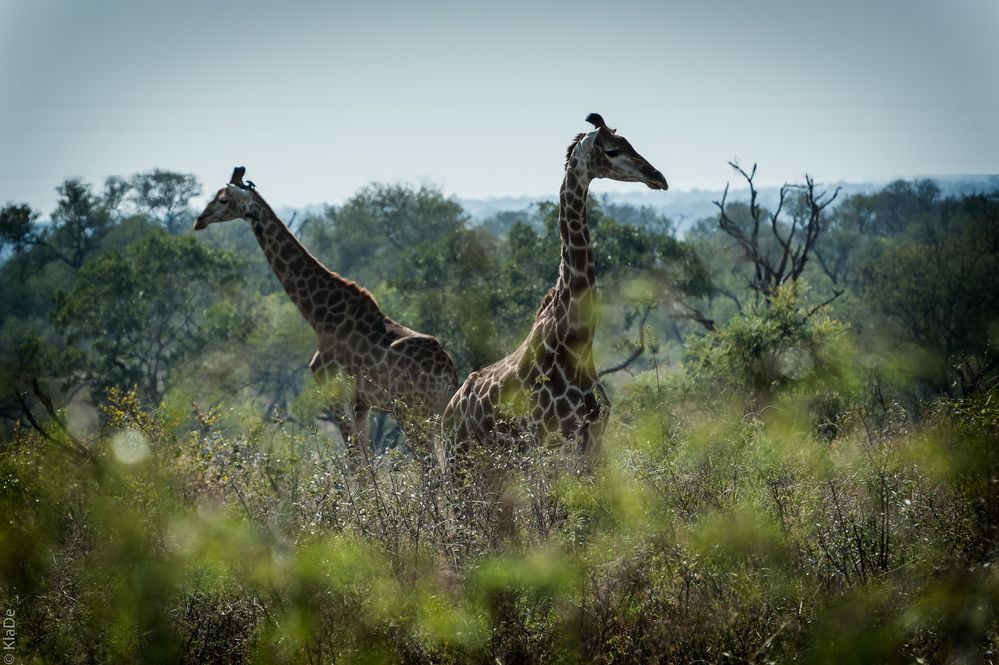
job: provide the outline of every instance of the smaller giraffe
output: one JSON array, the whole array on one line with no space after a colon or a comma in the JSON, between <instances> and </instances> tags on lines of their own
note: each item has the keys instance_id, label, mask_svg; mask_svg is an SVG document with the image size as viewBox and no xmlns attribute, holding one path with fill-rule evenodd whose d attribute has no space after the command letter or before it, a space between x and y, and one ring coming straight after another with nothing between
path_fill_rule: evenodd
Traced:
<instances>
[{"instance_id":1,"label":"smaller giraffe","mask_svg":"<svg viewBox=\"0 0 999 665\"><path fill-rule=\"evenodd\" d=\"M594 452L609 414L609 404L594 367L592 346L597 314L595 268L586 217L586 199L590 182L597 178L644 183L651 189L668 190L667 179L636 151L626 139L609 129L601 116L594 113L585 118L596 130L576 136L568 149L559 205L561 260L557 282L543 300L527 338L514 352L490 366L473 372L453 396L444 413L445 433L437 453L443 465L453 470L472 444L496 445L512 442L523 434L542 441L554 435L576 444L585 452Z\"/></svg>"},{"instance_id":2,"label":"smaller giraffe","mask_svg":"<svg viewBox=\"0 0 999 665\"><path fill-rule=\"evenodd\" d=\"M219 190L195 222L194 230L203 230L210 224L241 218L248 221L271 267L287 294L317 334L318 346L309 367L320 382L335 378L347 379L348 394L331 406L346 444L351 438L361 454L366 454L368 412L373 409L393 414L406 434L412 433L419 421L441 413L458 384L454 362L435 337L411 330L383 314L371 294L361 286L328 269L305 248L251 185L243 183L244 167L236 167L229 183Z\"/></svg>"}]
</instances>

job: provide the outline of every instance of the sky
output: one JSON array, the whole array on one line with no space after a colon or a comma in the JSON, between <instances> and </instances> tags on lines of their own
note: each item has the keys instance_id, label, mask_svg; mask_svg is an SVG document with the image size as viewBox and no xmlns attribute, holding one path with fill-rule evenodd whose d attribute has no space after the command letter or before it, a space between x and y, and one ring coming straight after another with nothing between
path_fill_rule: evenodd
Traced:
<instances>
[{"instance_id":1,"label":"sky","mask_svg":"<svg viewBox=\"0 0 999 665\"><path fill-rule=\"evenodd\" d=\"M598 111L679 189L720 189L733 177L727 161L759 162L760 184L778 184L810 173L820 181L863 181L916 175L999 174L999 4L996 0L733 1L503 2L311 2L87 0L0 0L0 202L26 202L47 215L55 205L57 184L73 176L99 185L105 177L161 168L196 174L205 186L204 201L240 164L274 207L342 202L370 181L430 184L458 197L557 196L565 149L574 134L588 129L586 114ZM601 183L594 191L641 190L641 184Z\"/></svg>"}]
</instances>

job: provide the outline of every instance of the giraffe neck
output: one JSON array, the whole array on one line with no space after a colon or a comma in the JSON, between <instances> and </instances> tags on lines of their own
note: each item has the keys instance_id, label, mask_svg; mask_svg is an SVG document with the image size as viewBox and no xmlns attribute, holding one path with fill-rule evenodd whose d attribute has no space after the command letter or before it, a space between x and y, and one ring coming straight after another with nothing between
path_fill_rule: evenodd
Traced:
<instances>
[{"instance_id":1,"label":"giraffe neck","mask_svg":"<svg viewBox=\"0 0 999 665\"><path fill-rule=\"evenodd\" d=\"M329 304L333 301L349 297L359 290L357 286L328 269L306 249L290 230L261 199L253 205L245 216L249 220L255 236L272 269L285 291L307 321L318 332L334 332L337 324L329 320Z\"/></svg>"},{"instance_id":2,"label":"giraffe neck","mask_svg":"<svg viewBox=\"0 0 999 665\"><path fill-rule=\"evenodd\" d=\"M561 244L561 259L556 290L559 298L568 309L569 334L577 338L591 339L596 320L595 302L596 286L594 262L586 216L586 202L590 178L575 156L568 165L560 192L559 216L558 220Z\"/></svg>"}]
</instances>

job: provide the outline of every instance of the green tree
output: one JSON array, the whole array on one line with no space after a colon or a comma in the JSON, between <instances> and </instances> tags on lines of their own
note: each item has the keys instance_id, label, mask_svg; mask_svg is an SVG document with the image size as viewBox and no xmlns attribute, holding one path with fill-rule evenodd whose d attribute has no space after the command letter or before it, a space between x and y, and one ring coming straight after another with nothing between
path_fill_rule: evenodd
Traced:
<instances>
[{"instance_id":1,"label":"green tree","mask_svg":"<svg viewBox=\"0 0 999 665\"><path fill-rule=\"evenodd\" d=\"M128 182L128 187L131 191L131 199L139 212L162 225L171 233L177 233L187 229L193 217L189 204L191 199L201 194L202 188L197 178L193 175L157 169L151 171L137 174Z\"/></svg>"},{"instance_id":2,"label":"green tree","mask_svg":"<svg viewBox=\"0 0 999 665\"><path fill-rule=\"evenodd\" d=\"M74 363L75 355L72 349L60 350L52 335L29 322L14 319L5 322L0 329L0 418L11 423L19 421L28 423L46 437L53 436L42 423L47 418L61 425L62 421L56 413L52 396L57 394L50 382L51 377L61 375Z\"/></svg>"},{"instance_id":3,"label":"green tree","mask_svg":"<svg viewBox=\"0 0 999 665\"><path fill-rule=\"evenodd\" d=\"M9 248L14 252L20 252L32 242L33 233L35 229L35 222L40 215L27 204L7 204L0 211L0 250Z\"/></svg>"},{"instance_id":4,"label":"green tree","mask_svg":"<svg viewBox=\"0 0 999 665\"><path fill-rule=\"evenodd\" d=\"M884 242L880 252L861 267L859 277L861 292L872 310L889 321L894 338L916 344L937 361L924 364L920 376L937 390L950 390L950 370L955 365L964 368L959 378L965 390L972 390L999 369L993 348L999 335L999 218L999 200L987 197L969 197L959 208L960 215L948 224L954 228L939 244L909 240Z\"/></svg>"},{"instance_id":5,"label":"green tree","mask_svg":"<svg viewBox=\"0 0 999 665\"><path fill-rule=\"evenodd\" d=\"M880 191L872 195L858 197L860 205L868 207L872 214L871 219L873 223L866 231L882 237L896 236L905 231L915 223L932 218L939 202L940 188L931 180L924 179L913 181L895 180Z\"/></svg>"},{"instance_id":6,"label":"green tree","mask_svg":"<svg viewBox=\"0 0 999 665\"><path fill-rule=\"evenodd\" d=\"M612 202L606 196L599 199L601 208L605 215L616 220L622 224L630 226L647 228L652 232L658 235L669 236L675 236L676 227L673 221L650 206L637 206Z\"/></svg>"},{"instance_id":7,"label":"green tree","mask_svg":"<svg viewBox=\"0 0 999 665\"><path fill-rule=\"evenodd\" d=\"M938 222L939 188L930 180L914 181L895 181L873 194L855 194L841 201L824 220L823 234L815 242L814 253L819 269L836 289L855 283L858 269L870 259L878 239L898 237L906 233L921 236L926 239L942 230Z\"/></svg>"},{"instance_id":8,"label":"green tree","mask_svg":"<svg viewBox=\"0 0 999 665\"><path fill-rule=\"evenodd\" d=\"M426 259L423 248L440 242L466 225L467 215L458 203L445 197L438 189L426 186L415 188L404 185L389 185L376 183L364 188L338 209L332 209L327 213L333 229L329 233L333 257L320 257L329 261L330 267L365 284L374 285L387 278L397 283L405 282L417 267L413 261Z\"/></svg>"},{"instance_id":9,"label":"green tree","mask_svg":"<svg viewBox=\"0 0 999 665\"><path fill-rule=\"evenodd\" d=\"M60 197L52 214L51 224L37 231L34 237L34 243L48 250L53 257L75 270L79 269L89 257L98 251L101 241L115 222L113 211L108 205L109 199L94 194L90 185L79 180L71 179L56 187Z\"/></svg>"},{"instance_id":10,"label":"green tree","mask_svg":"<svg viewBox=\"0 0 999 665\"><path fill-rule=\"evenodd\" d=\"M103 238L116 222L116 210L122 199L121 180L113 177L107 179L102 195L94 194L90 185L78 179L68 179L55 189L60 195L50 223L38 224L38 214L25 204L8 204L0 212L0 243L20 253L29 247L36 247L43 251L44 261L57 260L74 270L79 269L88 257L96 253Z\"/></svg>"},{"instance_id":11,"label":"green tree","mask_svg":"<svg viewBox=\"0 0 999 665\"><path fill-rule=\"evenodd\" d=\"M207 248L189 237L173 237L154 229L139 241L121 250L112 251L90 262L77 273L72 288L57 295L54 322L68 344L79 348L81 356L72 379L79 380L100 391L111 386L137 386L145 398L155 403L161 398L168 373L205 346L209 340L200 325L216 303L218 292L240 285L241 263L232 254Z\"/></svg>"}]
</instances>

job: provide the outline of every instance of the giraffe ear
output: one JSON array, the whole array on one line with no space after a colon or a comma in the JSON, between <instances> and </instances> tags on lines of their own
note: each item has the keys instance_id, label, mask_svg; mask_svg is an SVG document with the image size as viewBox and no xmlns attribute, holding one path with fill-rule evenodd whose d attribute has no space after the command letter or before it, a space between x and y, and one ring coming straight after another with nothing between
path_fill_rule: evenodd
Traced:
<instances>
[{"instance_id":1,"label":"giraffe ear","mask_svg":"<svg viewBox=\"0 0 999 665\"><path fill-rule=\"evenodd\" d=\"M239 166L234 168L232 176L229 184L233 184L239 186L237 187L246 188L242 180L244 174L246 170L245 167Z\"/></svg>"}]
</instances>

